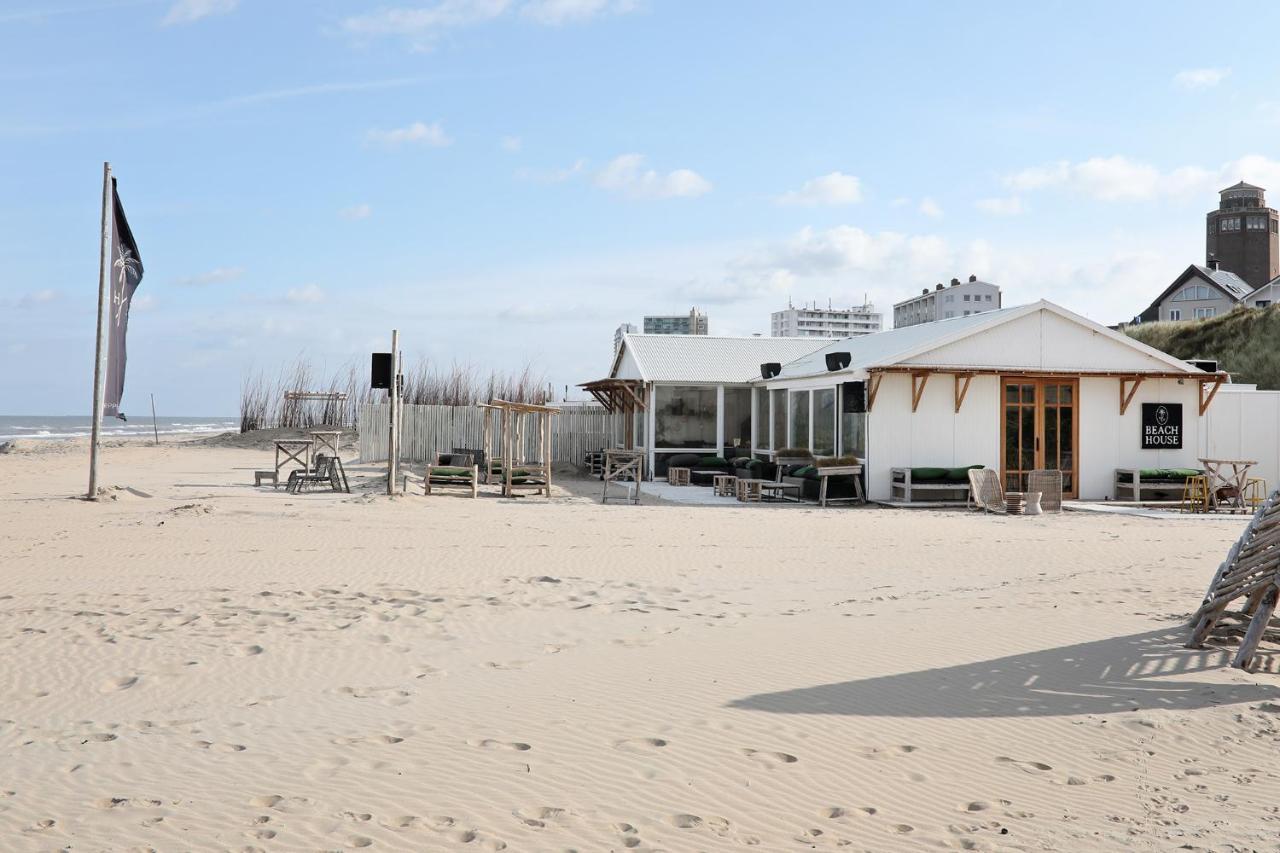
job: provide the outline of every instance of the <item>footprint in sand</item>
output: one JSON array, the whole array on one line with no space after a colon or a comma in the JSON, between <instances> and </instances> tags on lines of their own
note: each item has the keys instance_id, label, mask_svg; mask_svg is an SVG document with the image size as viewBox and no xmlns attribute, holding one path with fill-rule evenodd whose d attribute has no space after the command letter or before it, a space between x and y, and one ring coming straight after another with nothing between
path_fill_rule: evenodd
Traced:
<instances>
[{"instance_id":1,"label":"footprint in sand","mask_svg":"<svg viewBox=\"0 0 1280 853\"><path fill-rule=\"evenodd\" d=\"M510 750L513 751L527 751L532 748L530 744L519 742L505 742L492 739L482 739L478 740L468 740L469 745L480 748Z\"/></svg>"},{"instance_id":2,"label":"footprint in sand","mask_svg":"<svg viewBox=\"0 0 1280 853\"><path fill-rule=\"evenodd\" d=\"M660 738L634 738L621 740L614 743L614 747L622 751L631 752L647 752L654 749L663 748L668 745L668 741Z\"/></svg>"},{"instance_id":3,"label":"footprint in sand","mask_svg":"<svg viewBox=\"0 0 1280 853\"><path fill-rule=\"evenodd\" d=\"M741 750L741 753L747 757L765 764L769 766L779 766L785 764L792 764L798 761L798 757L782 752L765 751L746 748Z\"/></svg>"},{"instance_id":4,"label":"footprint in sand","mask_svg":"<svg viewBox=\"0 0 1280 853\"><path fill-rule=\"evenodd\" d=\"M102 693L110 693L130 689L138 683L140 677L134 676L126 676L111 679L100 684L98 690Z\"/></svg>"},{"instance_id":5,"label":"footprint in sand","mask_svg":"<svg viewBox=\"0 0 1280 853\"><path fill-rule=\"evenodd\" d=\"M854 817L860 814L868 816L872 816L878 813L877 809L873 807L860 807L854 808L834 807L831 807L820 810L819 816L828 819L838 819L848 817Z\"/></svg>"},{"instance_id":6,"label":"footprint in sand","mask_svg":"<svg viewBox=\"0 0 1280 853\"><path fill-rule=\"evenodd\" d=\"M265 650L261 645L242 645L233 650L235 656L247 657L256 656L262 654Z\"/></svg>"},{"instance_id":7,"label":"footprint in sand","mask_svg":"<svg viewBox=\"0 0 1280 853\"><path fill-rule=\"evenodd\" d=\"M554 822L569 815L566 809L551 807L535 807L515 810L513 814L525 825L534 828L544 828L548 822Z\"/></svg>"},{"instance_id":8,"label":"footprint in sand","mask_svg":"<svg viewBox=\"0 0 1280 853\"><path fill-rule=\"evenodd\" d=\"M1000 756L995 758L995 763L1011 764L1028 773L1035 775L1052 770L1052 766L1041 762L1017 760L1009 757Z\"/></svg>"}]
</instances>

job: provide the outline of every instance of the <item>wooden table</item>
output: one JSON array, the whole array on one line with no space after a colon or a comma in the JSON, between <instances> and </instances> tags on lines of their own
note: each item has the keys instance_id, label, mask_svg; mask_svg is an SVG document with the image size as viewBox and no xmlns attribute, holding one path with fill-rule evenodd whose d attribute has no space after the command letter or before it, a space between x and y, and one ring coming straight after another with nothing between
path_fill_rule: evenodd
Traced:
<instances>
[{"instance_id":1,"label":"wooden table","mask_svg":"<svg viewBox=\"0 0 1280 853\"><path fill-rule=\"evenodd\" d=\"M737 478L735 484L737 500L744 502L761 502L763 498L763 487L770 481L754 478Z\"/></svg>"},{"instance_id":2,"label":"wooden table","mask_svg":"<svg viewBox=\"0 0 1280 853\"><path fill-rule=\"evenodd\" d=\"M284 466L288 465L290 461L295 462L308 472L311 468L313 442L309 439L287 439L275 441L275 469L278 477L279 473Z\"/></svg>"},{"instance_id":3,"label":"wooden table","mask_svg":"<svg viewBox=\"0 0 1280 853\"><path fill-rule=\"evenodd\" d=\"M1217 510L1219 505L1218 496L1219 489L1233 489L1236 494L1227 496L1227 503L1233 510L1248 511L1244 498L1249 470L1259 463L1255 460L1230 460L1202 458L1198 460L1204 467L1208 481L1208 500L1211 508Z\"/></svg>"},{"instance_id":4,"label":"wooden table","mask_svg":"<svg viewBox=\"0 0 1280 853\"><path fill-rule=\"evenodd\" d=\"M342 431L329 431L313 431L309 433L312 439L313 447L313 454L318 454L325 450L331 451L328 455L339 458L339 454Z\"/></svg>"},{"instance_id":5,"label":"wooden table","mask_svg":"<svg viewBox=\"0 0 1280 853\"><path fill-rule=\"evenodd\" d=\"M667 475L669 484L677 486L690 486L690 481L691 469L687 467L669 467Z\"/></svg>"},{"instance_id":6,"label":"wooden table","mask_svg":"<svg viewBox=\"0 0 1280 853\"><path fill-rule=\"evenodd\" d=\"M862 503L866 502L862 487L861 477L863 469L861 465L817 467L817 471L820 478L819 505L825 507L829 503L844 501ZM853 480L855 493L853 497L833 498L827 498L829 478L833 476L852 476Z\"/></svg>"},{"instance_id":7,"label":"wooden table","mask_svg":"<svg viewBox=\"0 0 1280 853\"><path fill-rule=\"evenodd\" d=\"M768 499L783 501L800 502L800 492L802 487L797 484L782 482L772 482L764 481L761 487L762 496Z\"/></svg>"},{"instance_id":8,"label":"wooden table","mask_svg":"<svg viewBox=\"0 0 1280 853\"><path fill-rule=\"evenodd\" d=\"M606 503L609 498L609 487L611 483L632 483L625 498L635 504L640 504L640 484L643 479L644 457L643 451L615 449L606 449L603 453L603 466L601 476L603 483L602 503Z\"/></svg>"},{"instance_id":9,"label":"wooden table","mask_svg":"<svg viewBox=\"0 0 1280 853\"><path fill-rule=\"evenodd\" d=\"M718 496L734 496L736 493L736 485L737 479L736 475L717 474L713 476L713 482L714 494Z\"/></svg>"}]
</instances>

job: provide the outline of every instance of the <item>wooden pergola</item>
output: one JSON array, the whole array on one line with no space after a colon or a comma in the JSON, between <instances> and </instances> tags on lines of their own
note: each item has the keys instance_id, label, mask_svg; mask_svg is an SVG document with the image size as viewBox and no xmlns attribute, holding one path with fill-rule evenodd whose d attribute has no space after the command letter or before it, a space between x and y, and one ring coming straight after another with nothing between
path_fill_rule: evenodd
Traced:
<instances>
[{"instance_id":1,"label":"wooden pergola","mask_svg":"<svg viewBox=\"0 0 1280 853\"><path fill-rule=\"evenodd\" d=\"M559 414L560 409L543 405L494 399L480 406L485 412L484 444L486 455L487 482L491 482L495 464L500 465L502 496L511 497L518 491L533 491L549 497L552 477L550 417ZM539 460L524 459L526 427L531 418L536 418L538 433L538 445ZM494 413L498 414L502 446L501 456L496 458L491 455Z\"/></svg>"},{"instance_id":2,"label":"wooden pergola","mask_svg":"<svg viewBox=\"0 0 1280 853\"><path fill-rule=\"evenodd\" d=\"M646 410L644 383L640 380L620 379L610 378L580 384L579 386L590 393L610 414L624 414L624 431L623 446L628 449L635 448L635 427L633 414Z\"/></svg>"},{"instance_id":3,"label":"wooden pergola","mask_svg":"<svg viewBox=\"0 0 1280 853\"><path fill-rule=\"evenodd\" d=\"M973 377L977 375L1011 376L1053 379L1114 378L1119 379L1119 413L1125 414L1143 380L1164 378L1199 382L1199 414L1203 416L1221 386L1229 378L1226 372L1197 374L1171 371L1149 371L1140 372L1043 370L987 368L895 365L868 368L867 411L873 409L883 375L894 373L911 375L912 413L916 412L928 380L935 374L951 375L953 379L955 413L959 413Z\"/></svg>"}]
</instances>

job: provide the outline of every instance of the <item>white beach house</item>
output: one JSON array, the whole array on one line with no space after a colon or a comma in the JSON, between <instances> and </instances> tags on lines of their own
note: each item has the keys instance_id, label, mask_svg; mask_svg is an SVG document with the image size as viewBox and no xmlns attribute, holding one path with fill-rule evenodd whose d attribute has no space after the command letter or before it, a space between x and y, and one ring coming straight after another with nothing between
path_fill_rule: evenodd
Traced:
<instances>
[{"instance_id":1,"label":"white beach house","mask_svg":"<svg viewBox=\"0 0 1280 853\"><path fill-rule=\"evenodd\" d=\"M1237 415L1224 419L1212 438L1209 434L1209 411L1227 375L1200 369L1046 301L840 340L626 336L607 379L584 385L612 408L632 415L622 444L648 450L649 471L661 473L662 454L695 450L716 454L736 445L766 459L782 448L802 447L819 456L854 454L864 459L869 498L890 500L892 468L983 466L1000 471L1006 488L1016 491L1028 471L1041 467L1063 470L1066 495L1087 499L1113 498L1116 469L1197 468L1200 456L1243 451L1237 433L1252 435L1254 455L1273 461L1280 455L1275 422L1248 426ZM1228 410L1274 406L1275 393L1231 389L1258 401L1228 405Z\"/></svg>"}]
</instances>

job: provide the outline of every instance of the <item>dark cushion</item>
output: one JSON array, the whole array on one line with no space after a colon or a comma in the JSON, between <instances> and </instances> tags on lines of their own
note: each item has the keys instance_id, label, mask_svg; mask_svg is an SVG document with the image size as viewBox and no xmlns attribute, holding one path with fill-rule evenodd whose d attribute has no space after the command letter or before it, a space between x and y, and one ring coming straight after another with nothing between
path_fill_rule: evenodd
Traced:
<instances>
[{"instance_id":1,"label":"dark cushion","mask_svg":"<svg viewBox=\"0 0 1280 853\"><path fill-rule=\"evenodd\" d=\"M985 468L983 465L972 465L967 467L953 468L948 470L945 479L949 481L968 483L968 471Z\"/></svg>"},{"instance_id":2,"label":"dark cushion","mask_svg":"<svg viewBox=\"0 0 1280 853\"><path fill-rule=\"evenodd\" d=\"M917 482L939 480L946 478L948 474L948 469L933 467L917 467L911 469L911 478L913 482Z\"/></svg>"},{"instance_id":3,"label":"dark cushion","mask_svg":"<svg viewBox=\"0 0 1280 853\"><path fill-rule=\"evenodd\" d=\"M700 457L695 464L699 467L703 468L722 467L729 467L728 461L723 458L715 456Z\"/></svg>"},{"instance_id":4,"label":"dark cushion","mask_svg":"<svg viewBox=\"0 0 1280 853\"><path fill-rule=\"evenodd\" d=\"M465 477L470 478L472 474L472 469L461 467L443 467L437 466L432 468L431 472L431 476Z\"/></svg>"},{"instance_id":5,"label":"dark cushion","mask_svg":"<svg viewBox=\"0 0 1280 853\"><path fill-rule=\"evenodd\" d=\"M817 468L811 465L805 465L799 467L792 472L790 476L799 477L806 477L812 474L816 474Z\"/></svg>"},{"instance_id":6,"label":"dark cushion","mask_svg":"<svg viewBox=\"0 0 1280 853\"><path fill-rule=\"evenodd\" d=\"M668 467L692 467L699 464L702 458L696 454L677 454L667 458L666 463Z\"/></svg>"}]
</instances>

